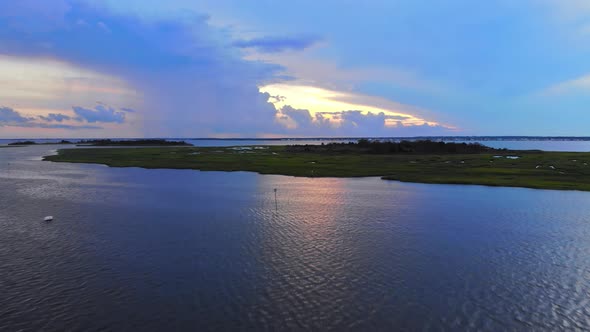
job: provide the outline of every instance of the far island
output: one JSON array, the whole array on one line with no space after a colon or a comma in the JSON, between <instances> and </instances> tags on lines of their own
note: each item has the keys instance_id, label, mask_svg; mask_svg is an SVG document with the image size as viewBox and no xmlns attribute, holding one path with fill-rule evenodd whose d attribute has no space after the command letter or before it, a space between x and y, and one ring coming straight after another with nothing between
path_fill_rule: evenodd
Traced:
<instances>
[{"instance_id":1,"label":"far island","mask_svg":"<svg viewBox=\"0 0 590 332\"><path fill-rule=\"evenodd\" d=\"M590 191L590 153L568 152L519 151L492 148L476 143L448 143L425 140L415 141L387 142L361 140L356 143L336 143L317 145L207 147L155 147L125 148L60 149L56 155L47 156L43 159L57 162L96 163L117 167L192 169L207 171L249 171L261 173L311 177L357 177L378 176L384 179L411 182L449 184L475 184L479 185L521 187L544 189L579 190Z\"/></svg>"},{"instance_id":2,"label":"far island","mask_svg":"<svg viewBox=\"0 0 590 332\"><path fill-rule=\"evenodd\" d=\"M78 146L191 146L193 145L184 141L176 141L161 139L130 139L122 140L100 139L91 139L89 140L81 140L75 144Z\"/></svg>"},{"instance_id":3,"label":"far island","mask_svg":"<svg viewBox=\"0 0 590 332\"><path fill-rule=\"evenodd\" d=\"M11 146L19 146L42 145L70 145L74 144L77 146L192 146L192 144L182 141L174 141L162 139L124 139L120 140L104 139L83 139L75 142L66 140L62 140L57 142L46 142L44 141L40 142L29 140L11 142L6 145Z\"/></svg>"},{"instance_id":4,"label":"far island","mask_svg":"<svg viewBox=\"0 0 590 332\"><path fill-rule=\"evenodd\" d=\"M39 145L49 145L62 144L66 145L69 144L74 144L73 142L65 140L62 140L58 142L38 142L30 140L27 140L23 141L17 141L6 144L9 146L20 146Z\"/></svg>"}]
</instances>

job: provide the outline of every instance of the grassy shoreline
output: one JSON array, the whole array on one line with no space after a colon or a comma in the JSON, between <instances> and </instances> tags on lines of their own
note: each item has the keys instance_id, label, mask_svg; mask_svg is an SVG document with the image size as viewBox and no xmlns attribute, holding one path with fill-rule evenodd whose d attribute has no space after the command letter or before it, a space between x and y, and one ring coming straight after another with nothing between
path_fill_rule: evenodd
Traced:
<instances>
[{"instance_id":1,"label":"grassy shoreline","mask_svg":"<svg viewBox=\"0 0 590 332\"><path fill-rule=\"evenodd\" d=\"M189 169L208 171L249 171L264 174L272 174L311 177L356 177L379 176L386 180L409 182L447 184L468 184L494 186L523 187L529 188L590 191L590 153L572 152L511 151L470 154L374 154L334 153L290 152L286 146L260 146L258 147L186 147L59 149L57 155L47 156L43 160L58 162L90 163L103 164L114 167L127 167Z\"/></svg>"}]
</instances>

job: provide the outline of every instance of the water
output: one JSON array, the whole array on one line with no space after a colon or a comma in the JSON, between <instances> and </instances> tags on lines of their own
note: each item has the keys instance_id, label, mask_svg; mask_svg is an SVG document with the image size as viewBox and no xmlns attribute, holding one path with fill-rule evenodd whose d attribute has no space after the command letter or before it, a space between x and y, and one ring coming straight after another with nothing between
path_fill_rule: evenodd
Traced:
<instances>
[{"instance_id":1,"label":"water","mask_svg":"<svg viewBox=\"0 0 590 332\"><path fill-rule=\"evenodd\" d=\"M541 140L487 140L478 142L482 144L494 148L503 148L515 150L537 150L550 151L573 152L590 152L590 141L583 140L577 141L563 141Z\"/></svg>"},{"instance_id":2,"label":"water","mask_svg":"<svg viewBox=\"0 0 590 332\"><path fill-rule=\"evenodd\" d=\"M230 173L183 170L154 170L43 162L38 158L58 146L35 146L0 150L0 330L142 330L336 330L548 330L590 329L590 193L583 192L401 183L374 178L344 179L299 178L239 172ZM52 223L42 222L45 215L56 217ZM276 203L273 188L278 188Z\"/></svg>"}]
</instances>

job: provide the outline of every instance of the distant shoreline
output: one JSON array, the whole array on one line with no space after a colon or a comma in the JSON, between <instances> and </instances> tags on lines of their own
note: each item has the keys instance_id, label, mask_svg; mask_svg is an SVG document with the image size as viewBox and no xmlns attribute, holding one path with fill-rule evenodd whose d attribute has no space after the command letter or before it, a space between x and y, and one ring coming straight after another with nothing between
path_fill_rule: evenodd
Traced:
<instances>
[{"instance_id":1,"label":"distant shoreline","mask_svg":"<svg viewBox=\"0 0 590 332\"><path fill-rule=\"evenodd\" d=\"M245 137L239 138L233 138L229 137L221 138L191 137L164 137L142 138L119 138L115 137L109 138L2 138L0 141L54 141L67 140L71 141L94 140L101 140L108 139L121 141L136 140L180 140L211 141L315 141L327 141L331 140L336 141L357 140L361 139L380 140L418 140L449 141L590 141L590 136L525 136L512 135L508 136L412 136L404 137L400 136L380 137L284 137L262 138L258 137L252 138Z\"/></svg>"},{"instance_id":2,"label":"distant shoreline","mask_svg":"<svg viewBox=\"0 0 590 332\"><path fill-rule=\"evenodd\" d=\"M109 139L94 139L88 140L84 139L82 140L74 141L62 140L58 142L38 142L30 140L21 140L13 142L7 144L7 146L19 146L42 145L65 145L88 146L192 146L192 144L182 141L177 141L162 139L115 140Z\"/></svg>"}]
</instances>

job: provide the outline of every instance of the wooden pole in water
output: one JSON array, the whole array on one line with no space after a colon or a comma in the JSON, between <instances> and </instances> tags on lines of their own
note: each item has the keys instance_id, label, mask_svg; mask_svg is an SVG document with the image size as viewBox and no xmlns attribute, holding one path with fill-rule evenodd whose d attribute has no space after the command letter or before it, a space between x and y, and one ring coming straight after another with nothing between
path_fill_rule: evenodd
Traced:
<instances>
[{"instance_id":1,"label":"wooden pole in water","mask_svg":"<svg viewBox=\"0 0 590 332\"><path fill-rule=\"evenodd\" d=\"M277 195L277 188L274 188L275 204L275 209L278 210Z\"/></svg>"}]
</instances>

